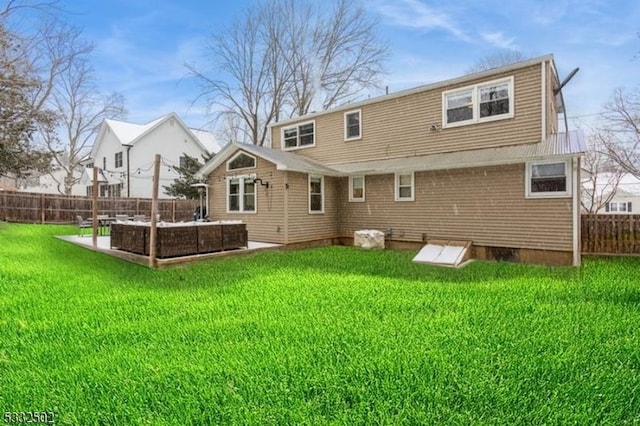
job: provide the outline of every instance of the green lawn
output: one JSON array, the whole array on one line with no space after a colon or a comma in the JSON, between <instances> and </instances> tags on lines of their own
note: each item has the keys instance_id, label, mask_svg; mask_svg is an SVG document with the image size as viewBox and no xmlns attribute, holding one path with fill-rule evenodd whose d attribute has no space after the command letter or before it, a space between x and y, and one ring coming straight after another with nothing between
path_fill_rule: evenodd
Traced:
<instances>
[{"instance_id":1,"label":"green lawn","mask_svg":"<svg viewBox=\"0 0 640 426\"><path fill-rule=\"evenodd\" d=\"M90 425L191 424L640 424L640 257L603 260L587 259L580 270L504 263L475 262L460 270L411 264L412 251L367 251L344 247L275 252L224 258L169 270L151 270L59 241L52 236L77 232L74 227L0 224L0 411L54 411L56 424Z\"/></svg>"}]
</instances>

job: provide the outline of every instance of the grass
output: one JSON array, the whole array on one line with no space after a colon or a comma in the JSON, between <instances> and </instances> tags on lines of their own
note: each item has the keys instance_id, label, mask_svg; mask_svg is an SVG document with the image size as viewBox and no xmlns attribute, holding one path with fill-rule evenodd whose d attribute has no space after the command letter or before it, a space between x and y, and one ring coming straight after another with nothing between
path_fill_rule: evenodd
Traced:
<instances>
[{"instance_id":1,"label":"grass","mask_svg":"<svg viewBox=\"0 0 640 426\"><path fill-rule=\"evenodd\" d=\"M76 232L74 227L0 224L0 409L4 411L54 411L56 424L623 424L640 424L640 258L587 259L581 269L475 262L460 270L411 264L412 251L366 251L342 246L223 258L171 270L151 270L59 241L52 236Z\"/></svg>"}]
</instances>

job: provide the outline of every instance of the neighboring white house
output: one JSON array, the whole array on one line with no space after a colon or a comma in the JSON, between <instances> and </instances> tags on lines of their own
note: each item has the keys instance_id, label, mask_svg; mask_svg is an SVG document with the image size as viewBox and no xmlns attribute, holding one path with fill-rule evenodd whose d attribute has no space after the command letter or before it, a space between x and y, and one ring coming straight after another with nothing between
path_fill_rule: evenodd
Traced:
<instances>
[{"instance_id":1,"label":"neighboring white house","mask_svg":"<svg viewBox=\"0 0 640 426\"><path fill-rule=\"evenodd\" d=\"M16 191L52 194L64 194L64 179L66 175L66 171L59 169L40 176L34 176L24 179L17 179ZM71 195L86 195L86 191L85 187L78 184L71 186ZM76 172L76 176L80 178L84 172Z\"/></svg>"},{"instance_id":2,"label":"neighboring white house","mask_svg":"<svg viewBox=\"0 0 640 426\"><path fill-rule=\"evenodd\" d=\"M622 175L617 185L611 183L617 179L610 173L599 173L596 178L596 195L595 200L607 200L612 191L615 193L610 200L603 205L597 214L640 214L640 179L628 173ZM584 180L582 185L593 186L592 181L588 182ZM591 189L590 188L584 192L588 194Z\"/></svg>"},{"instance_id":3,"label":"neighboring white house","mask_svg":"<svg viewBox=\"0 0 640 426\"><path fill-rule=\"evenodd\" d=\"M99 197L134 197L149 198L152 194L153 163L156 153L162 156L160 171L159 198L169 198L162 186L170 185L179 175L173 168L179 166L186 155L202 160L201 156L207 152L216 153L221 149L213 134L207 131L188 128L175 113L171 113L143 125L107 119L102 124L90 154L84 162L86 169L80 183L85 188L84 195L90 195L92 190L93 174L92 169L94 165L100 169L98 177Z\"/></svg>"}]
</instances>

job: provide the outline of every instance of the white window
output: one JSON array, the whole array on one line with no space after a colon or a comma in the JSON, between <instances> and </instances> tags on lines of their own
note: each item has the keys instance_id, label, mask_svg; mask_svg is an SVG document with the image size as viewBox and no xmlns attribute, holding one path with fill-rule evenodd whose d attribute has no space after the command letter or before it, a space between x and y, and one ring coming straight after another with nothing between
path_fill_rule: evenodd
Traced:
<instances>
[{"instance_id":1,"label":"white window","mask_svg":"<svg viewBox=\"0 0 640 426\"><path fill-rule=\"evenodd\" d=\"M397 173L395 176L395 201L414 201L414 173L413 172L409 173Z\"/></svg>"},{"instance_id":2,"label":"white window","mask_svg":"<svg viewBox=\"0 0 640 426\"><path fill-rule=\"evenodd\" d=\"M309 175L309 213L324 213L324 176L313 176Z\"/></svg>"},{"instance_id":3,"label":"white window","mask_svg":"<svg viewBox=\"0 0 640 426\"><path fill-rule=\"evenodd\" d=\"M188 164L188 160L186 155L184 156L180 156L179 159L179 166L182 170L183 169L187 168Z\"/></svg>"},{"instance_id":4,"label":"white window","mask_svg":"<svg viewBox=\"0 0 640 426\"><path fill-rule=\"evenodd\" d=\"M235 170L245 168L256 168L256 158L241 151L240 151L230 159L227 163L227 170Z\"/></svg>"},{"instance_id":5,"label":"white window","mask_svg":"<svg viewBox=\"0 0 640 426\"><path fill-rule=\"evenodd\" d=\"M354 176L349 178L349 202L361 202L365 201L365 180L364 176Z\"/></svg>"},{"instance_id":6,"label":"white window","mask_svg":"<svg viewBox=\"0 0 640 426\"><path fill-rule=\"evenodd\" d=\"M452 127L480 122L511 118L514 114L514 77L507 78L443 92L443 128Z\"/></svg>"},{"instance_id":7,"label":"white window","mask_svg":"<svg viewBox=\"0 0 640 426\"><path fill-rule=\"evenodd\" d=\"M356 110L344 113L344 140L353 140L361 138L361 110Z\"/></svg>"},{"instance_id":8,"label":"white window","mask_svg":"<svg viewBox=\"0 0 640 426\"><path fill-rule=\"evenodd\" d=\"M118 168L123 166L123 152L121 151L116 153L115 154L115 168Z\"/></svg>"},{"instance_id":9,"label":"white window","mask_svg":"<svg viewBox=\"0 0 640 426\"><path fill-rule=\"evenodd\" d=\"M562 161L529 162L526 166L526 196L530 198L565 197L571 195L571 160L566 160Z\"/></svg>"},{"instance_id":10,"label":"white window","mask_svg":"<svg viewBox=\"0 0 640 426\"><path fill-rule=\"evenodd\" d=\"M314 120L309 122L301 123L294 126L286 127L282 128L282 150L289 150L313 146L315 145L315 124Z\"/></svg>"},{"instance_id":11,"label":"white window","mask_svg":"<svg viewBox=\"0 0 640 426\"><path fill-rule=\"evenodd\" d=\"M248 176L243 177L237 177L229 178L228 181L227 191L228 195L227 212L250 213L256 213L256 195L254 177Z\"/></svg>"},{"instance_id":12,"label":"white window","mask_svg":"<svg viewBox=\"0 0 640 426\"><path fill-rule=\"evenodd\" d=\"M610 202L607 207L607 211L610 212L617 212L630 213L632 210L632 203L630 202Z\"/></svg>"}]
</instances>

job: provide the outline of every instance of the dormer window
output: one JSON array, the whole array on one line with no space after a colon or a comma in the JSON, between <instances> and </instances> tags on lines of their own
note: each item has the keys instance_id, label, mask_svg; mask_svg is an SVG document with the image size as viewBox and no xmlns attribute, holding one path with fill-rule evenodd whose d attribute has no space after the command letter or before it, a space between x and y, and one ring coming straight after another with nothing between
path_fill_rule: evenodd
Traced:
<instances>
[{"instance_id":1,"label":"dormer window","mask_svg":"<svg viewBox=\"0 0 640 426\"><path fill-rule=\"evenodd\" d=\"M510 118L514 117L514 80L512 76L507 78L443 92L443 128Z\"/></svg>"},{"instance_id":2,"label":"dormer window","mask_svg":"<svg viewBox=\"0 0 640 426\"><path fill-rule=\"evenodd\" d=\"M227 170L233 170L251 168L256 168L256 157L249 155L244 152L240 151L230 159L227 163Z\"/></svg>"},{"instance_id":3,"label":"dormer window","mask_svg":"<svg viewBox=\"0 0 640 426\"><path fill-rule=\"evenodd\" d=\"M315 146L315 121L308 122L302 123L296 125L282 128L282 150L290 150L308 147Z\"/></svg>"}]
</instances>

